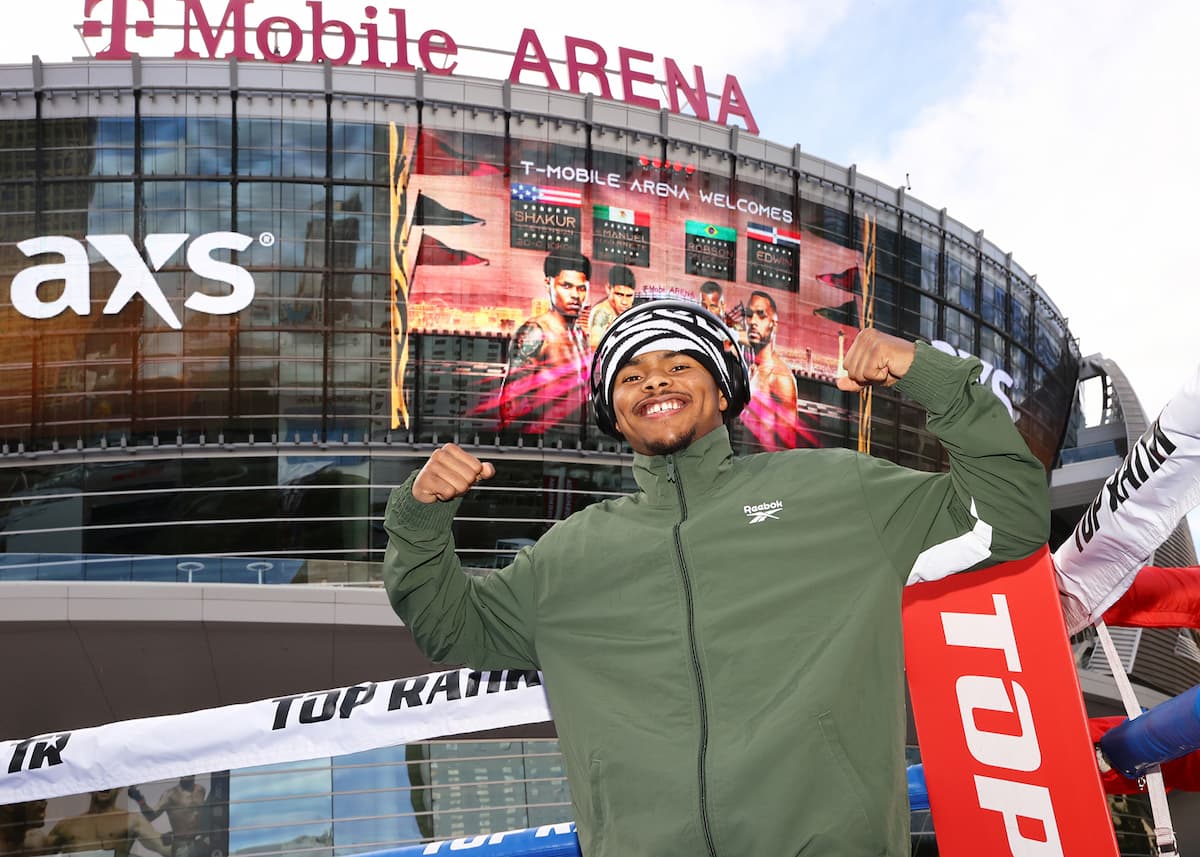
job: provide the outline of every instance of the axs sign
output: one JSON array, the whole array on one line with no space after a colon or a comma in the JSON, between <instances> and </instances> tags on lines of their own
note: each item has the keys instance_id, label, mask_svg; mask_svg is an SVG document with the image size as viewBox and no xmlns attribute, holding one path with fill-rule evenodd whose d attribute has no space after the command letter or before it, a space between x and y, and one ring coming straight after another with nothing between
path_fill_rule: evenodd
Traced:
<instances>
[{"instance_id":1,"label":"axs sign","mask_svg":"<svg viewBox=\"0 0 1200 857\"><path fill-rule=\"evenodd\" d=\"M250 304L255 294L254 280L243 267L212 257L215 251L243 251L255 240L244 234L220 231L203 234L188 242L191 236L185 233L157 233L147 235L144 240L145 258L139 253L130 237L122 234L96 234L86 236L86 243L112 265L119 277L102 310L105 315L117 314L136 296L140 296L172 329L181 329L182 325L152 273L159 270L187 243L186 260L189 269L198 276L225 284L230 288L224 295L193 291L184 302L185 309L211 315L227 315L239 312ZM17 248L29 258L47 254L59 254L63 261L35 265L18 272L11 282L11 303L19 313L33 319L52 318L69 309L82 317L91 313L91 269L87 250L81 241L65 236L55 235L30 238L18 243ZM62 281L62 292L56 299L47 300L38 294L42 284ZM258 239L267 245L268 233Z\"/></svg>"}]
</instances>

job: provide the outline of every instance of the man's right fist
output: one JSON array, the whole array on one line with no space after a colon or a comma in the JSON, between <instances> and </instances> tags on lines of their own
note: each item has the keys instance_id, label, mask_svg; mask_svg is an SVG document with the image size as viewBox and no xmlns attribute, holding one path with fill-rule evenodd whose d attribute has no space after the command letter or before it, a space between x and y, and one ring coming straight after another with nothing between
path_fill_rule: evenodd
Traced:
<instances>
[{"instance_id":1,"label":"man's right fist","mask_svg":"<svg viewBox=\"0 0 1200 857\"><path fill-rule=\"evenodd\" d=\"M446 502L464 495L477 483L495 475L495 468L491 463L482 461L455 444L449 443L435 450L419 473L411 489L415 499L423 503Z\"/></svg>"}]
</instances>

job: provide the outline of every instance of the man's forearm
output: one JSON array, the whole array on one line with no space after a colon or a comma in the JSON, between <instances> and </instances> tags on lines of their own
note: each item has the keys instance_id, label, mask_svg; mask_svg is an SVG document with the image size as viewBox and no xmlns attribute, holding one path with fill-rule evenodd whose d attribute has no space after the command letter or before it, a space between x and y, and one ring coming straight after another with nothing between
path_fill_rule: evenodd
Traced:
<instances>
[{"instance_id":1,"label":"man's forearm","mask_svg":"<svg viewBox=\"0 0 1200 857\"><path fill-rule=\"evenodd\" d=\"M1047 479L1044 467L1029 450L1001 401L987 388L977 383L979 364L976 360L965 361L919 343L913 364L906 376L898 383L896 388L928 409L928 428L938 437L951 458L951 475L959 491L967 496L963 504L976 503L978 516L992 526L995 534L993 550L997 558L1012 559L1025 556L1044 544L1049 535L1049 505Z\"/></svg>"},{"instance_id":2,"label":"man's forearm","mask_svg":"<svg viewBox=\"0 0 1200 857\"><path fill-rule=\"evenodd\" d=\"M384 524L390 538L383 565L384 584L395 612L408 625L420 650L435 662L466 663L477 668L535 668L532 644L527 632L529 610L526 575L517 573L473 577L464 573L455 551L450 529L459 501L422 503L412 497L413 478L392 492Z\"/></svg>"}]
</instances>

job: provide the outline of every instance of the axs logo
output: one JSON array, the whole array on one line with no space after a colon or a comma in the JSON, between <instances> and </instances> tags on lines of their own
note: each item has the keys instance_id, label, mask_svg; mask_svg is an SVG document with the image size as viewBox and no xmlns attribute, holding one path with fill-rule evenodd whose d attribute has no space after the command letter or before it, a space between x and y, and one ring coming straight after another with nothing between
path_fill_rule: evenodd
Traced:
<instances>
[{"instance_id":1,"label":"axs logo","mask_svg":"<svg viewBox=\"0 0 1200 857\"><path fill-rule=\"evenodd\" d=\"M91 275L88 254L83 242L66 236L57 235L32 238L19 242L16 247L30 259L45 254L59 254L63 261L35 265L19 272L11 282L11 303L16 310L30 319L54 318L68 309L84 317L91 312ZM181 329L182 325L152 273L161 269L191 237L185 233L155 233L144 239L145 260L129 236L121 234L87 235L85 241L115 269L119 277L102 311L106 315L117 314L136 296L140 296L172 329ZM186 248L186 263L195 275L229 285L229 293L216 295L193 290L184 303L186 309L212 315L227 315L239 312L250 304L255 294L255 284L250 274L242 267L212 257L217 250L244 251L255 239L233 232L213 232L197 236ZM60 281L64 284L57 299L46 300L38 294L40 285ZM274 243L274 236L266 232L258 239L265 247Z\"/></svg>"}]
</instances>

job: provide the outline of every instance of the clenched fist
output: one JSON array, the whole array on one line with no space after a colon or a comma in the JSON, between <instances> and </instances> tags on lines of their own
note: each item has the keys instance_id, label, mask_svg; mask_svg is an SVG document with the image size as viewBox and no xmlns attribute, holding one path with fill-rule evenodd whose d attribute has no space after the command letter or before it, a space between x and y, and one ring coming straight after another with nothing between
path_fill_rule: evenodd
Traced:
<instances>
[{"instance_id":1,"label":"clenched fist","mask_svg":"<svg viewBox=\"0 0 1200 857\"><path fill-rule=\"evenodd\" d=\"M906 374L912 363L915 353L915 346L913 342L883 333L872 327L860 331L844 357L844 374L839 374L836 381L838 388L848 392L857 392L867 387L880 385L890 387Z\"/></svg>"},{"instance_id":2,"label":"clenched fist","mask_svg":"<svg viewBox=\"0 0 1200 857\"><path fill-rule=\"evenodd\" d=\"M445 502L463 496L476 484L495 475L495 467L491 463L482 461L455 444L449 443L434 451L412 485L412 492L415 499L422 503Z\"/></svg>"}]
</instances>

